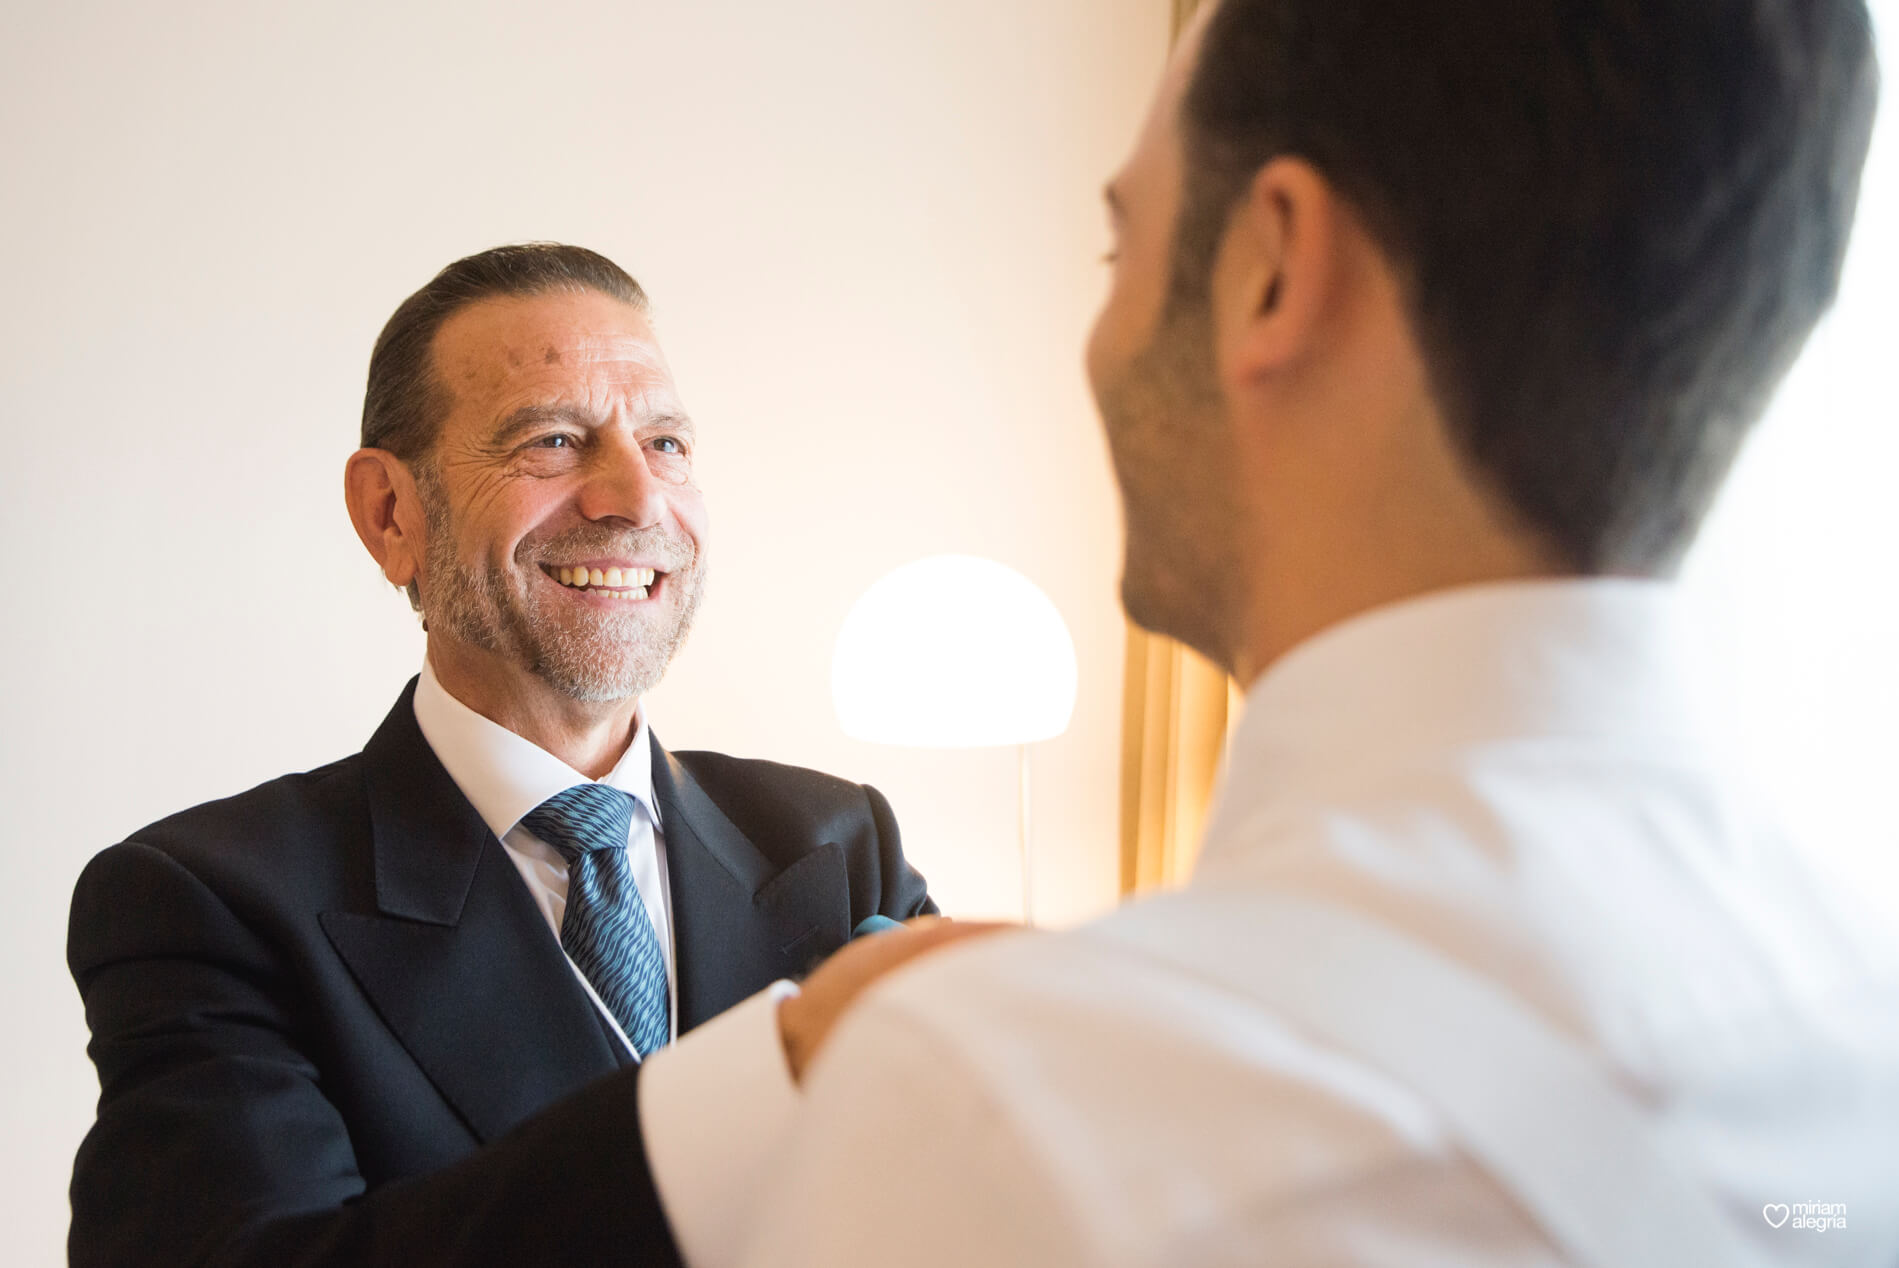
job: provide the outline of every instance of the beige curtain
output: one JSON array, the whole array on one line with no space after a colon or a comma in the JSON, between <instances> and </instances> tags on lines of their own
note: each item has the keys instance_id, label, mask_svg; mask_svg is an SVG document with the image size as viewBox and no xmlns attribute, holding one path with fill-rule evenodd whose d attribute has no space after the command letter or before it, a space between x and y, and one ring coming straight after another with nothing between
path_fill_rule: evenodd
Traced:
<instances>
[{"instance_id":1,"label":"beige curtain","mask_svg":"<svg viewBox=\"0 0 1899 1268\"><path fill-rule=\"evenodd\" d=\"M1224 753L1232 700L1227 678L1220 670L1174 641L1151 635L1130 624L1127 633L1121 781L1122 892L1130 894L1180 883L1190 871ZM1166 0L1171 6L1176 40L1202 0Z\"/></svg>"}]
</instances>

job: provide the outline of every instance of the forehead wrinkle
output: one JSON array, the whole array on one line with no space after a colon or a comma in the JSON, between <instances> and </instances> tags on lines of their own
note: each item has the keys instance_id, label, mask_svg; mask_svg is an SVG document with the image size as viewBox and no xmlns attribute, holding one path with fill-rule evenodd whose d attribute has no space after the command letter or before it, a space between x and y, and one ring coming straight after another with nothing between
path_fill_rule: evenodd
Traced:
<instances>
[{"instance_id":1,"label":"forehead wrinkle","mask_svg":"<svg viewBox=\"0 0 1899 1268\"><path fill-rule=\"evenodd\" d=\"M578 355L554 364L542 361L516 367L507 376L515 390L509 394L570 402L583 402L596 409L612 408L608 403L619 398L633 399L657 394L671 396L674 390L664 360L617 347L584 345L573 349Z\"/></svg>"},{"instance_id":2,"label":"forehead wrinkle","mask_svg":"<svg viewBox=\"0 0 1899 1268\"><path fill-rule=\"evenodd\" d=\"M632 369L667 375L671 373L661 350L653 341L636 332L603 332L582 326L551 330L490 331L485 339L458 340L454 352L461 378L471 381L488 375L501 380L514 375L548 371L557 373L581 367L623 365Z\"/></svg>"},{"instance_id":3,"label":"forehead wrinkle","mask_svg":"<svg viewBox=\"0 0 1899 1268\"><path fill-rule=\"evenodd\" d=\"M567 342L570 349L580 354L582 359L596 363L624 363L664 373L667 369L666 361L655 343L630 332L603 333L588 331L574 334Z\"/></svg>"},{"instance_id":4,"label":"forehead wrinkle","mask_svg":"<svg viewBox=\"0 0 1899 1268\"><path fill-rule=\"evenodd\" d=\"M630 345L618 340L569 341L561 361L548 361L544 355L527 358L489 358L498 380L495 386L512 397L540 397L547 403L589 401L616 395L630 396L673 392L669 369L659 354L643 349L636 340Z\"/></svg>"}]
</instances>

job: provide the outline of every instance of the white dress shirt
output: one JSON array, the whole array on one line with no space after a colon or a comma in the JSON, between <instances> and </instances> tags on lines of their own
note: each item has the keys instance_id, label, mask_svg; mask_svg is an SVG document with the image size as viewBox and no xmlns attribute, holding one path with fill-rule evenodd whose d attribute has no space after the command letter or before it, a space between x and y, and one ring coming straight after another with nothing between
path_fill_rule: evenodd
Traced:
<instances>
[{"instance_id":1,"label":"white dress shirt","mask_svg":"<svg viewBox=\"0 0 1899 1268\"><path fill-rule=\"evenodd\" d=\"M568 894L568 865L558 850L533 835L520 821L547 799L578 785L594 782L539 746L468 708L441 686L426 659L413 700L419 729L449 775L503 845L558 942ZM598 782L631 795L638 804L629 826L628 855L634 881L661 948L668 975L672 1034L677 1034L677 978L663 836L653 791L651 744L643 705L638 711L635 732L618 764ZM639 1055L585 976L569 958L574 974L630 1054Z\"/></svg>"},{"instance_id":2,"label":"white dress shirt","mask_svg":"<svg viewBox=\"0 0 1899 1268\"><path fill-rule=\"evenodd\" d=\"M1252 688L1195 877L1165 917L1193 929L1197 913L1243 901L1319 900L1429 949L1500 991L1589 1055L1672 1146L1725 1225L1771 1263L1885 1266L1899 1261L1899 956L1834 902L1729 771L1691 699L1672 588L1656 582L1578 581L1472 587L1399 604L1345 622L1292 651ZM798 1268L862 1265L1544 1265L1566 1261L1509 1186L1476 1165L1434 1102L1355 1053L1324 1043L1249 999L1108 935L1133 913L1108 916L1093 934L1018 934L950 949L882 982L841 1024L784 1124L732 1162L744 1185L675 1187L656 1158L661 1194L690 1262ZM1789 1220L1800 1204L1829 1204L1845 1222L1822 1230Z\"/></svg>"}]
</instances>

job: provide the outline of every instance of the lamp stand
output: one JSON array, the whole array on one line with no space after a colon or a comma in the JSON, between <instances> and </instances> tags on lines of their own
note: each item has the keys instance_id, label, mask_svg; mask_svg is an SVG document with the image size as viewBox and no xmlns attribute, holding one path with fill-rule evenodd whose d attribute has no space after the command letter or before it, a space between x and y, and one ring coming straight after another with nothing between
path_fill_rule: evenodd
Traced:
<instances>
[{"instance_id":1,"label":"lamp stand","mask_svg":"<svg viewBox=\"0 0 1899 1268\"><path fill-rule=\"evenodd\" d=\"M1030 836L1031 832L1030 769L1029 747L1026 742L1018 745L1018 837L1022 900L1022 922L1026 927L1034 928Z\"/></svg>"}]
</instances>

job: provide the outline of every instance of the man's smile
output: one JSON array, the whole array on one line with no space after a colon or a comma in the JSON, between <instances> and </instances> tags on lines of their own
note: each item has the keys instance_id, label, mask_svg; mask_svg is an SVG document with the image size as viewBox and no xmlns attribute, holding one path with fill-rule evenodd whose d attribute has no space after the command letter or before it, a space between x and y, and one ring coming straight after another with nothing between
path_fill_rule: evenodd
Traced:
<instances>
[{"instance_id":1,"label":"man's smile","mask_svg":"<svg viewBox=\"0 0 1899 1268\"><path fill-rule=\"evenodd\" d=\"M604 598L626 600L646 600L666 576L654 569L583 561L570 565L540 564L541 571L565 587Z\"/></svg>"}]
</instances>

